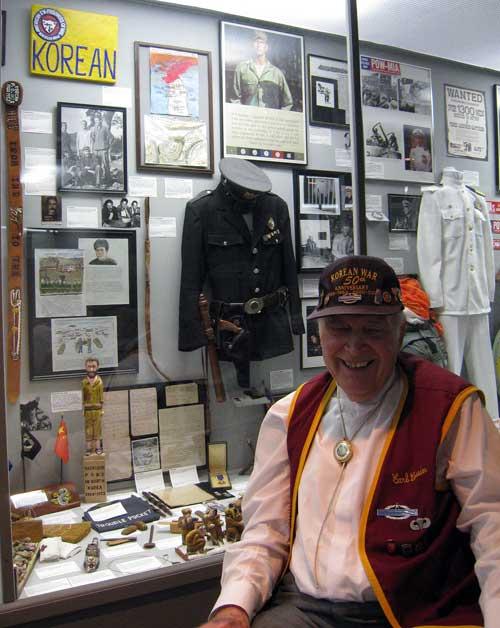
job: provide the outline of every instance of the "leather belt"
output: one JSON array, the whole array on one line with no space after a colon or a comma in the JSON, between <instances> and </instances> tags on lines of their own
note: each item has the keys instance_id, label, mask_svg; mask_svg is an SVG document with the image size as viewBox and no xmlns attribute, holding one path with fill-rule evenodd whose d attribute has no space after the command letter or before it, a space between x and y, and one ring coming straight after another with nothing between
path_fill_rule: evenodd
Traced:
<instances>
[{"instance_id":1,"label":"leather belt","mask_svg":"<svg viewBox=\"0 0 500 628\"><path fill-rule=\"evenodd\" d=\"M243 304L243 309L246 314L251 315L260 314L263 310L278 306L278 305L283 306L286 304L288 297L288 292L287 288L282 287L272 293L258 297L252 297Z\"/></svg>"}]
</instances>

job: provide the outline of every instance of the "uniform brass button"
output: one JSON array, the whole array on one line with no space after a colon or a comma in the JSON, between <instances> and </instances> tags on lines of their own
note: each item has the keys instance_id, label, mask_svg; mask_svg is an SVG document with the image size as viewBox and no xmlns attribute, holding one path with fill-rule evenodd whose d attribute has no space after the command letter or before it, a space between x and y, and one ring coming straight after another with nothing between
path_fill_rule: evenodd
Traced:
<instances>
[{"instance_id":1,"label":"uniform brass button","mask_svg":"<svg viewBox=\"0 0 500 628\"><path fill-rule=\"evenodd\" d=\"M258 253L258 249L257 248L253 248L252 251L252 252L254 255Z\"/></svg>"},{"instance_id":2,"label":"uniform brass button","mask_svg":"<svg viewBox=\"0 0 500 628\"><path fill-rule=\"evenodd\" d=\"M227 246L227 241L224 241L223 244L225 246Z\"/></svg>"},{"instance_id":3,"label":"uniform brass button","mask_svg":"<svg viewBox=\"0 0 500 628\"><path fill-rule=\"evenodd\" d=\"M473 230L473 226L471 225L470 224L468 228L470 232L471 231Z\"/></svg>"},{"instance_id":4,"label":"uniform brass button","mask_svg":"<svg viewBox=\"0 0 500 628\"><path fill-rule=\"evenodd\" d=\"M254 274L259 274L260 271L259 268L254 268L253 271Z\"/></svg>"},{"instance_id":5,"label":"uniform brass button","mask_svg":"<svg viewBox=\"0 0 500 628\"><path fill-rule=\"evenodd\" d=\"M254 290L255 293L259 293L260 292L260 288L258 287L257 286Z\"/></svg>"}]
</instances>

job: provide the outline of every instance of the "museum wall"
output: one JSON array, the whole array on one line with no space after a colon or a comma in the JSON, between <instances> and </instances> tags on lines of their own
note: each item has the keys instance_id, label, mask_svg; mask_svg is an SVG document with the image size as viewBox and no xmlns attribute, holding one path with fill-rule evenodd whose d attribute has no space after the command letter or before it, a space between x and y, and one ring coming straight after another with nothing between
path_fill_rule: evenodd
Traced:
<instances>
[{"instance_id":1,"label":"museum wall","mask_svg":"<svg viewBox=\"0 0 500 628\"><path fill-rule=\"evenodd\" d=\"M151 200L151 216L174 217L176 222L176 238L152 238L151 283L151 317L154 355L158 363L171 379L182 380L203 377L201 352L181 353L177 350L179 284L181 268L181 237L186 200L164 198L166 175L137 173L134 92L134 42L138 41L210 51L212 55L214 155L215 166L220 158L221 118L219 52L219 22L221 18L240 23L241 19L168 6L110 0L104 5L96 0L72 0L71 9L106 13L119 17L118 79L115 86L132 90L132 105L127 111L128 175L155 177L159 195ZM495 199L495 152L492 85L500 80L498 74L408 52L363 45L361 52L431 68L434 114L433 158L438 176L444 166L449 165L462 170L478 170L481 186L488 199ZM18 81L24 86L23 110L55 113L57 101L99 105L103 103L103 85L94 83L36 77L29 74L29 38L31 3L27 0L2 0L2 9L7 10L7 56L1 82L10 79ZM487 96L489 159L485 162L446 157L443 82L484 90ZM237 408L230 398L239 393L232 364L222 364L222 370L228 399L224 404L216 403L211 389L211 441L228 441L229 468L238 469L247 465L252 455L246 441L255 442L264 410L263 406ZM148 358L145 339L144 303L144 224L137 232L139 373L131 375L116 375L103 378L106 387L146 384L160 381ZM50 411L50 393L80 389L80 377L30 382L28 367L28 319L25 315L23 322L21 403L40 397L40 407ZM44 449L36 459L25 463L25 488L30 489L59 480L59 461L53 451L59 417L51 414L52 430L36 433ZM269 387L271 370L293 369L294 387L316 373L315 369L301 370L299 340L296 336L294 353L252 365L251 383ZM403 257L405 272L417 272L415 236L408 234L409 251L389 251L387 223L368 223L368 252L381 257ZM64 479L75 481L81 489L81 462L84 444L82 412L65 412L70 444L70 460L64 467ZM13 466L10 475L12 492L23 491L23 473L20 452L19 404L9 405L7 416L8 448ZM308 169L346 172L346 168L336 167L333 149L344 146L344 129L331 132L331 145L309 142ZM341 38L308 31L303 33L306 59L309 54L346 59L345 44ZM271 179L274 192L287 201L294 229L293 180L291 167L271 164L258 164ZM420 184L389 181L368 181L367 194L382 195L383 208L387 209L387 193L420 193ZM40 228L40 196L24 196L25 229ZM64 227L65 208L71 205L100 206L101 195L62 193ZM55 148L57 136L23 132L21 139L23 147ZM173 174L174 177L193 178L193 194L218 185L217 167L215 176ZM6 192L4 166L5 142L2 134L2 227L5 223ZM7 252L5 232L2 228L2 269L5 280ZM263 27L274 27L262 22Z\"/></svg>"}]
</instances>

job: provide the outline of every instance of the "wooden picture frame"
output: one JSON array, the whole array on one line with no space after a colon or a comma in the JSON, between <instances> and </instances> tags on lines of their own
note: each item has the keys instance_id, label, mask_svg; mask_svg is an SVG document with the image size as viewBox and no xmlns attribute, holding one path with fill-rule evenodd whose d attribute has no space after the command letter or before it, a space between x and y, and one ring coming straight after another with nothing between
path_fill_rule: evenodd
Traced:
<instances>
[{"instance_id":1,"label":"wooden picture frame","mask_svg":"<svg viewBox=\"0 0 500 628\"><path fill-rule=\"evenodd\" d=\"M100 105L58 102L56 126L57 142L56 153L57 175L57 188L59 192L98 193L126 194L127 190L127 136L126 109L121 107L112 107Z\"/></svg>"},{"instance_id":2,"label":"wooden picture frame","mask_svg":"<svg viewBox=\"0 0 500 628\"><path fill-rule=\"evenodd\" d=\"M210 52L167 45L135 41L134 46L135 70L136 137L137 170L147 172L205 174L210 175L214 173L214 153L212 87L212 64Z\"/></svg>"},{"instance_id":3,"label":"wooden picture frame","mask_svg":"<svg viewBox=\"0 0 500 628\"><path fill-rule=\"evenodd\" d=\"M301 369L318 368L325 367L321 347L319 340L318 319L307 320L307 316L313 312L319 300L312 298L308 298L301 301L302 309L302 316L306 325L306 333L302 334L301 339Z\"/></svg>"},{"instance_id":4,"label":"wooden picture frame","mask_svg":"<svg viewBox=\"0 0 500 628\"><path fill-rule=\"evenodd\" d=\"M312 126L349 128L349 101L348 78L348 65L346 61L309 54L308 59L309 114L309 124Z\"/></svg>"}]
</instances>

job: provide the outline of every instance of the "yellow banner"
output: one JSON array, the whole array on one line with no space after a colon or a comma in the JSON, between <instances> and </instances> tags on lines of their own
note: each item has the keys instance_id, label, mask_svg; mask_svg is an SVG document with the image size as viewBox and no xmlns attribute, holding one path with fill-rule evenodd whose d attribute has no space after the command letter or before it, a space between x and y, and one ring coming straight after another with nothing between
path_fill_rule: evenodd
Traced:
<instances>
[{"instance_id":1,"label":"yellow banner","mask_svg":"<svg viewBox=\"0 0 500 628\"><path fill-rule=\"evenodd\" d=\"M32 12L30 51L30 68L32 74L86 81L109 83L116 83L118 29L118 18L114 16L85 12L58 7L49 7L45 5L33 5Z\"/></svg>"}]
</instances>

